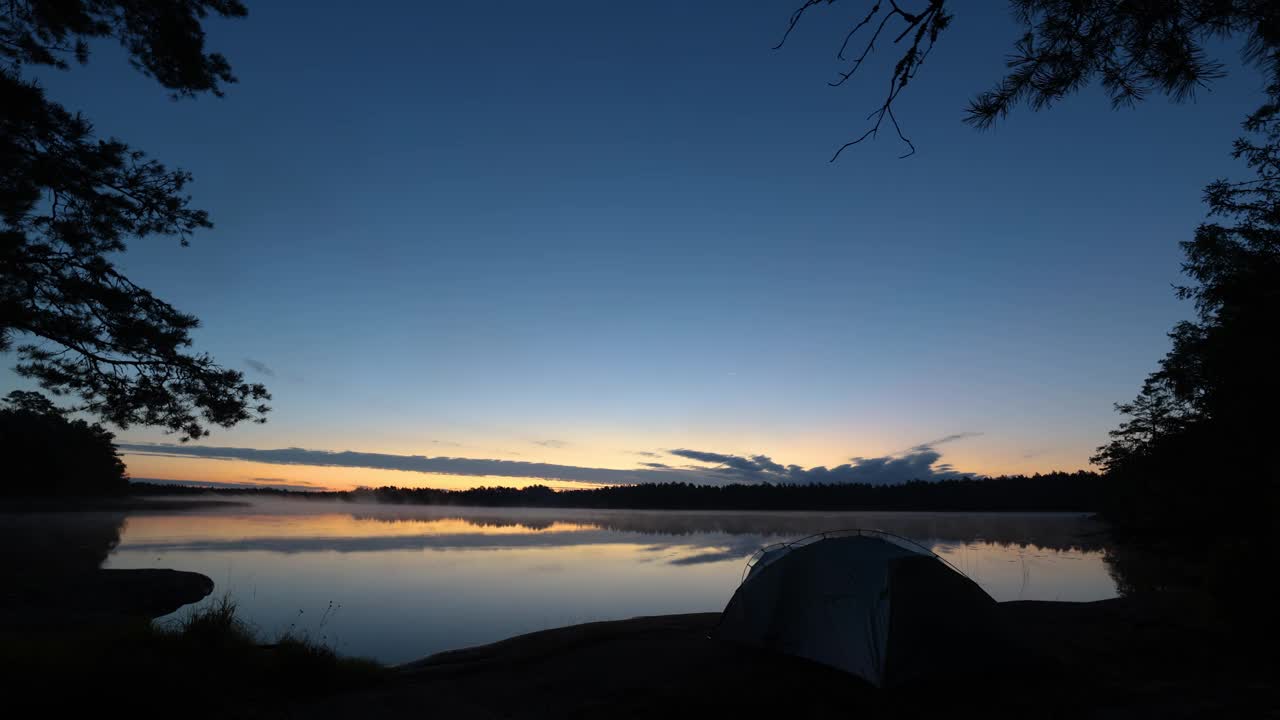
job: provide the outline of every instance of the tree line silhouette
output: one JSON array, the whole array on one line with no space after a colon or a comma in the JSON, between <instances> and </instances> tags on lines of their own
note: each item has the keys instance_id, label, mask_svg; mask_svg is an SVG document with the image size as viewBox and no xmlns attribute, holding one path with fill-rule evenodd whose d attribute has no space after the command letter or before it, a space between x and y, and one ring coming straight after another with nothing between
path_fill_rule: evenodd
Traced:
<instances>
[{"instance_id":1,"label":"tree line silhouette","mask_svg":"<svg viewBox=\"0 0 1280 720\"><path fill-rule=\"evenodd\" d=\"M303 499L396 504L495 507L686 510L917 510L990 512L1009 511L1097 511L1104 502L1106 479L1097 473L1080 471L974 479L910 482L898 485L840 484L736 484L717 486L682 483L644 484L558 491L541 484L522 488L482 487L460 490L426 488L364 487L349 491L293 491L273 488L213 489L134 482L135 491L150 494L193 494L210 492L229 496L294 497Z\"/></svg>"},{"instance_id":2,"label":"tree line silhouette","mask_svg":"<svg viewBox=\"0 0 1280 720\"><path fill-rule=\"evenodd\" d=\"M1176 289L1179 297L1193 302L1196 318L1178 323L1169 334L1172 346L1133 401L1115 406L1127 419L1110 433L1111 439L1093 459L1116 480L1110 515L1118 525L1146 530L1173 531L1190 521L1217 528L1270 528L1280 508L1280 472L1271 451L1280 426L1275 412L1280 405L1280 231L1280 32L1277 28L1278 45L1272 49L1269 99L1242 124L1247 134L1235 142L1233 154L1252 171L1252 177L1241 181L1216 180L1204 189L1210 217L1197 228L1192 239L1183 243L1183 272L1191 282Z\"/></svg>"}]
</instances>

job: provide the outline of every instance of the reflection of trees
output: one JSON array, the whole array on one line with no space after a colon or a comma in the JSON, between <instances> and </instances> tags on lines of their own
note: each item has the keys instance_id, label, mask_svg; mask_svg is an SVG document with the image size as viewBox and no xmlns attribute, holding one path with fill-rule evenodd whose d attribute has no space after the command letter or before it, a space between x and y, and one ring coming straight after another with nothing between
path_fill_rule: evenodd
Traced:
<instances>
[{"instance_id":1,"label":"reflection of trees","mask_svg":"<svg viewBox=\"0 0 1280 720\"><path fill-rule=\"evenodd\" d=\"M22 577L77 574L96 570L119 543L125 520L124 512L94 512L60 513L29 512L0 514L0 561L9 573L16 573Z\"/></svg>"},{"instance_id":2,"label":"reflection of trees","mask_svg":"<svg viewBox=\"0 0 1280 720\"><path fill-rule=\"evenodd\" d=\"M126 519L124 511L28 512L0 512L0 558L10 576L0 599L0 626L17 625L28 628L77 628L81 623L112 624L125 618L153 618L168 614L189 603L197 602L213 590L213 581L202 574L164 569L103 569L99 568L120 542Z\"/></svg>"},{"instance_id":3,"label":"reflection of trees","mask_svg":"<svg viewBox=\"0 0 1280 720\"><path fill-rule=\"evenodd\" d=\"M1118 592L1123 595L1142 594L1190 586L1196 570L1188 566L1184 559L1169 553L1160 552L1149 546L1120 541L1108 546L1103 558L1109 573L1116 583Z\"/></svg>"},{"instance_id":4,"label":"reflection of trees","mask_svg":"<svg viewBox=\"0 0 1280 720\"><path fill-rule=\"evenodd\" d=\"M1189 532L1185 537L1120 536L1107 546L1104 559L1121 595L1163 595L1173 597L1193 598L1213 604L1222 618L1248 623L1248 633L1275 634L1280 627L1280 617L1275 613L1271 593L1257 591L1255 587L1266 582L1260 578L1259 568L1267 567L1271 559L1257 541L1235 537L1213 537Z\"/></svg>"},{"instance_id":5,"label":"reflection of trees","mask_svg":"<svg viewBox=\"0 0 1280 720\"><path fill-rule=\"evenodd\" d=\"M879 529L923 542L989 542L1004 546L1036 546L1044 549L1098 551L1106 545L1104 526L1080 515L927 513L741 513L737 512L540 510L497 512L488 509L426 508L418 513L397 508L389 512L377 511L351 514L357 519L384 522L435 522L443 520L463 521L479 529L513 527L542 532L556 523L585 525L600 530L670 536L690 536L702 534L749 535L767 537L797 538L829 530L858 527Z\"/></svg>"}]
</instances>

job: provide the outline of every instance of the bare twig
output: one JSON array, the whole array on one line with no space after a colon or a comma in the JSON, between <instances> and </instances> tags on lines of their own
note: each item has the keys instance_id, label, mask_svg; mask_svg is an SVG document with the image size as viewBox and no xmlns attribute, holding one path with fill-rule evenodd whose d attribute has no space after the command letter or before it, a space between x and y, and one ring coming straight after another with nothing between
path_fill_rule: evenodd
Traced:
<instances>
[{"instance_id":1,"label":"bare twig","mask_svg":"<svg viewBox=\"0 0 1280 720\"><path fill-rule=\"evenodd\" d=\"M887 92L881 104L867 116L867 120L874 120L873 125L857 138L842 145L831 158L832 163L847 149L877 135L886 117L893 126L897 137L909 148L900 158L908 157L915 153L915 146L904 133L892 109L894 102L912 79L933 48L940 32L948 26L951 16L944 10L945 0L925 0L928 5L918 12L905 11L896 0L888 0L888 8L881 0L876 0L865 15L847 33L836 55L839 60L846 60L845 54L854 37L864 27L870 25L879 17L879 21L857 57L847 69L838 73L838 79L828 83L832 87L842 86L855 75L875 49L882 34L896 18L903 24L893 39L893 45L910 38L910 42L893 67ZM819 3L833 0L807 0L793 12L782 40L774 49L783 45L807 10Z\"/></svg>"}]
</instances>

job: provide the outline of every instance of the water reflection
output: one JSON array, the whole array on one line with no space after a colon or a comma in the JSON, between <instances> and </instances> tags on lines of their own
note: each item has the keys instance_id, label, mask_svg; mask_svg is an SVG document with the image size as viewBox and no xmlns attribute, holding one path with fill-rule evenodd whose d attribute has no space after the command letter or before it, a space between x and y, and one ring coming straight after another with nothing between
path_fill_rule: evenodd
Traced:
<instances>
[{"instance_id":1,"label":"water reflection","mask_svg":"<svg viewBox=\"0 0 1280 720\"><path fill-rule=\"evenodd\" d=\"M856 513L554 510L438 507L363 506L353 509L344 503L286 502L259 502L250 513L241 508L217 513L150 518L129 533L130 549L209 551L231 549L282 552L366 552L388 550L543 547L615 544L652 544L658 547L686 546L703 550L694 555L670 559L673 564L690 564L746 556L764 544L842 528L874 528L911 538L922 544L944 546L976 542L1047 550L1093 552L1104 549L1105 529L1081 514L979 514L883 512Z\"/></svg>"},{"instance_id":2,"label":"water reflection","mask_svg":"<svg viewBox=\"0 0 1280 720\"><path fill-rule=\"evenodd\" d=\"M40 579L49 576L65 576L86 573L98 569L119 543L125 523L125 512L0 512L0 563L11 577L20 580Z\"/></svg>"},{"instance_id":3,"label":"water reflection","mask_svg":"<svg viewBox=\"0 0 1280 720\"><path fill-rule=\"evenodd\" d=\"M436 651L492 641L523 632L580 622L679 612L719 611L737 586L745 559L760 546L837 528L872 527L911 538L939 552L1000 600L1029 599L1095 600L1115 595L1116 585L1103 562L1104 529L1079 514L774 513L553 510L356 505L313 501L266 501L249 506L131 514L118 547L106 561L109 567L166 567L199 571L215 579L219 592L232 592L250 618L267 634L292 627L337 645L340 650L393 662L408 661ZM331 601L339 610L318 621Z\"/></svg>"}]
</instances>

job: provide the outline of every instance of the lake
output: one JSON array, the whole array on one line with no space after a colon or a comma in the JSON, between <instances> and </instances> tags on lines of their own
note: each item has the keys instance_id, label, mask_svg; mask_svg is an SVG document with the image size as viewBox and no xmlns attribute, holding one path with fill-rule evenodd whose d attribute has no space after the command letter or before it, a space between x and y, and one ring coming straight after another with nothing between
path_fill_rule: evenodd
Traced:
<instances>
[{"instance_id":1,"label":"lake","mask_svg":"<svg viewBox=\"0 0 1280 720\"><path fill-rule=\"evenodd\" d=\"M210 508L121 514L53 513L22 523L48 534L61 524L100 525L101 553L90 560L108 568L170 568L202 572L216 581L215 598L229 592L249 621L268 637L287 631L304 633L345 653L398 664L443 650L490 642L529 631L584 622L657 614L721 611L739 582L746 560L761 546L840 528L875 528L913 539L949 561L999 600L1031 599L1088 601L1116 596L1116 583L1105 564L1102 527L1081 514L837 513L793 512L778 513L558 510L368 505L298 500L270 500ZM117 532L120 542L106 555Z\"/></svg>"}]
</instances>

